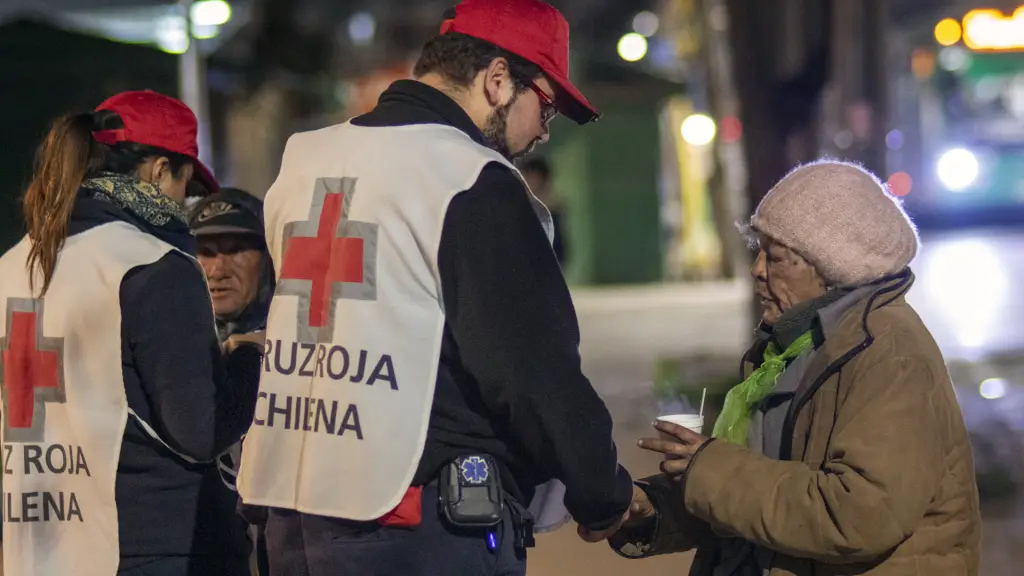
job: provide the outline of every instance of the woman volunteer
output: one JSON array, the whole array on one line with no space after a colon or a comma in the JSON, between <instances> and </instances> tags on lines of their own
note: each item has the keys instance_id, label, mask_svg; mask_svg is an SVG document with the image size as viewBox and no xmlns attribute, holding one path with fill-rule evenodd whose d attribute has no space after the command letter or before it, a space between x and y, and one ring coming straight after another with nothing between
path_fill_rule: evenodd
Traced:
<instances>
[{"instance_id":1,"label":"woman volunteer","mask_svg":"<svg viewBox=\"0 0 1024 576\"><path fill-rule=\"evenodd\" d=\"M2 355L4 482L4 567L6 574L146 575L179 576L248 574L245 524L234 512L235 496L221 483L215 458L241 437L252 418L258 384L261 352L243 343L224 356L217 340L211 303L202 272L192 257L195 247L183 206L186 195L217 190L217 183L197 158L196 117L182 102L150 91L116 94L93 112L57 119L38 152L36 170L23 199L27 236L0 259L0 348Z\"/></svg>"}]
</instances>

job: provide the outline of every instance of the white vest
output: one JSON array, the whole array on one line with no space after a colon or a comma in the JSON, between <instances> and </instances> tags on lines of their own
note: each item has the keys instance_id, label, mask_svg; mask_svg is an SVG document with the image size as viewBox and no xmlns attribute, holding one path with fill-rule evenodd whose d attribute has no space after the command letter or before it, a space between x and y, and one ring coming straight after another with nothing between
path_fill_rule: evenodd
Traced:
<instances>
[{"instance_id":1,"label":"white vest","mask_svg":"<svg viewBox=\"0 0 1024 576\"><path fill-rule=\"evenodd\" d=\"M443 222L451 198L473 186L485 164L498 161L518 173L505 159L455 128L437 125L368 128L345 124L293 136L286 147L280 174L265 198L267 237L279 281L269 314L266 354L254 422L246 438L237 486L244 502L360 521L379 518L398 505L410 484L422 454L433 398L445 317L437 261ZM535 208L550 233L550 214L536 201Z\"/></svg>"},{"instance_id":2,"label":"white vest","mask_svg":"<svg viewBox=\"0 0 1024 576\"><path fill-rule=\"evenodd\" d=\"M0 342L3 398L0 435L3 449L3 531L4 573L11 576L74 574L78 576L113 576L119 565L118 517L115 500L115 479L128 412L122 373L120 286L126 271L155 262L174 248L124 222L105 224L66 240L47 293L43 299L33 299L26 264L30 242L25 238L0 259Z\"/></svg>"}]
</instances>

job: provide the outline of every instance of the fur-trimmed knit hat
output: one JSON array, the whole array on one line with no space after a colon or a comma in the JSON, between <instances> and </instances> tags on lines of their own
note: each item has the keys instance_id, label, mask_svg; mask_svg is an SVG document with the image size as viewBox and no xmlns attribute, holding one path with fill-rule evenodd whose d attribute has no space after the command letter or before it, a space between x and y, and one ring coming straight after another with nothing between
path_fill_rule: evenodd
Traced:
<instances>
[{"instance_id":1,"label":"fur-trimmed knit hat","mask_svg":"<svg viewBox=\"0 0 1024 576\"><path fill-rule=\"evenodd\" d=\"M771 189L758 206L750 222L753 229L797 251L813 265L826 281L842 286L863 285L900 271L912 261L918 251L919 241L916 229L899 202L874 175L857 165L838 161L823 160L797 167Z\"/></svg>"}]
</instances>

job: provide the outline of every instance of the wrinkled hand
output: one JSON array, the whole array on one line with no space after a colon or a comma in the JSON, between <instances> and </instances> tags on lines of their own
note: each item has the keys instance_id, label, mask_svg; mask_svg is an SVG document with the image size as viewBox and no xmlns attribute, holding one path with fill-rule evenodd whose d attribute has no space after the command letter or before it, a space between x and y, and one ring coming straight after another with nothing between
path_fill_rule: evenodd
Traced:
<instances>
[{"instance_id":1,"label":"wrinkled hand","mask_svg":"<svg viewBox=\"0 0 1024 576\"><path fill-rule=\"evenodd\" d=\"M683 426L658 420L653 426L659 431L673 438L643 438L638 441L638 446L643 449L663 454L669 458L661 462L661 471L671 478L678 478L685 474L694 456L699 450L701 446L711 439L701 435Z\"/></svg>"},{"instance_id":2,"label":"wrinkled hand","mask_svg":"<svg viewBox=\"0 0 1024 576\"><path fill-rule=\"evenodd\" d=\"M586 542L594 543L609 539L624 528L635 528L641 526L647 522L654 519L656 512L647 495L641 488L634 486L631 504L620 520L607 529L599 531L591 531L582 525L578 526L578 535Z\"/></svg>"},{"instance_id":3,"label":"wrinkled hand","mask_svg":"<svg viewBox=\"0 0 1024 576\"><path fill-rule=\"evenodd\" d=\"M224 343L223 347L225 354L231 353L243 343L248 343L256 345L259 349L261 354L265 352L264 348L266 340L266 335L265 331L255 331L250 333L230 335Z\"/></svg>"}]
</instances>

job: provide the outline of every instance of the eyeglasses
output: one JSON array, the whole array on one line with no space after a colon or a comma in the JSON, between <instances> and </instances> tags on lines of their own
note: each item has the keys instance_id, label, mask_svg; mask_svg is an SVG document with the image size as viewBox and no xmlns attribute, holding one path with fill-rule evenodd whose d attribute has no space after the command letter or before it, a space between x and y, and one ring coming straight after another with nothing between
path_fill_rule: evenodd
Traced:
<instances>
[{"instance_id":1,"label":"eyeglasses","mask_svg":"<svg viewBox=\"0 0 1024 576\"><path fill-rule=\"evenodd\" d=\"M541 103L541 123L545 124L557 115L558 113L554 100L549 96L534 82L529 82L528 87L536 93Z\"/></svg>"}]
</instances>

